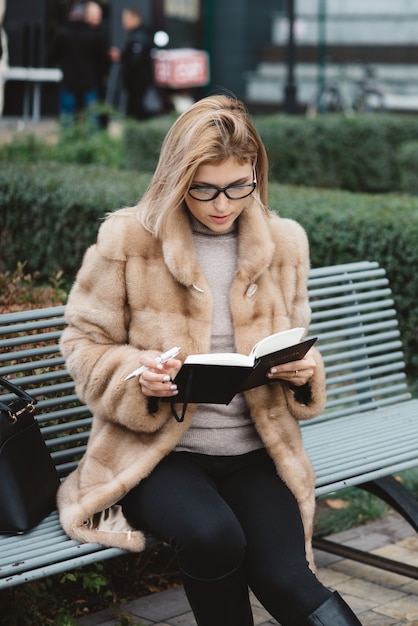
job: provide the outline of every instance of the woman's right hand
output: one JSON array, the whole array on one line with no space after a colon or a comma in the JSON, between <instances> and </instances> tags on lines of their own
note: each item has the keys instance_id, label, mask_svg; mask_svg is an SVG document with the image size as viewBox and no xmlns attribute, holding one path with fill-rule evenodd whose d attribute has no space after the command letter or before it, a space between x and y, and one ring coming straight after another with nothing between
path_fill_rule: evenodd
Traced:
<instances>
[{"instance_id":1,"label":"woman's right hand","mask_svg":"<svg viewBox=\"0 0 418 626\"><path fill-rule=\"evenodd\" d=\"M146 352L141 355L140 364L149 368L138 377L139 384L144 395L150 397L167 397L175 396L178 392L177 387L172 381L172 370L178 371L183 363L179 359L174 358L162 363L157 363L155 359L155 354Z\"/></svg>"}]
</instances>

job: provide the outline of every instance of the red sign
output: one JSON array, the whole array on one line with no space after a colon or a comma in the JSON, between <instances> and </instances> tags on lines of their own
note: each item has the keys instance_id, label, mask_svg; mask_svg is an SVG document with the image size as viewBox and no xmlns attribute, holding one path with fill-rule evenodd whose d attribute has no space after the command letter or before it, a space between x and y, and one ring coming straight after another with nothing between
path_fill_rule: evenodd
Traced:
<instances>
[{"instance_id":1,"label":"red sign","mask_svg":"<svg viewBox=\"0 0 418 626\"><path fill-rule=\"evenodd\" d=\"M180 89L206 85L209 81L209 58L207 52L198 50L185 48L184 49L162 50L155 51L154 62L154 78L157 85Z\"/></svg>"}]
</instances>

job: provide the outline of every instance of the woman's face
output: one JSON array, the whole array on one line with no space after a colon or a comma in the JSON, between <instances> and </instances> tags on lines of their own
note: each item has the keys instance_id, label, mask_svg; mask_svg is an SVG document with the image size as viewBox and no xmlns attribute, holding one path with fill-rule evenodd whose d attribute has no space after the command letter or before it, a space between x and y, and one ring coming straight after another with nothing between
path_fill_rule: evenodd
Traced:
<instances>
[{"instance_id":1,"label":"woman's face","mask_svg":"<svg viewBox=\"0 0 418 626\"><path fill-rule=\"evenodd\" d=\"M197 170L191 185L191 193L200 197L206 195L211 197L215 191L207 188L223 188L238 185L249 185L241 189L230 191L231 195L248 194L246 198L230 199L221 191L213 200L204 201L194 198L188 193L186 197L187 207L196 219L215 232L220 233L227 232L235 221L240 215L248 202L254 175L251 163L241 164L232 158L218 164L203 164ZM198 188L204 188L201 192Z\"/></svg>"}]
</instances>

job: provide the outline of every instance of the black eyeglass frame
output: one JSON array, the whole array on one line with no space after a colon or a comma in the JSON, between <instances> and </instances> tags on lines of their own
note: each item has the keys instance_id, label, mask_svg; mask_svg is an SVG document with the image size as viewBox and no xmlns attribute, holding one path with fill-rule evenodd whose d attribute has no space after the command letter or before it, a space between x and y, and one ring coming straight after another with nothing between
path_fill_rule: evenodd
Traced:
<instances>
[{"instance_id":1,"label":"black eyeglass frame","mask_svg":"<svg viewBox=\"0 0 418 626\"><path fill-rule=\"evenodd\" d=\"M207 202L211 201L215 199L223 192L229 200L239 200L247 197L251 195L254 191L257 185L256 179L250 183L245 183L237 185L229 185L223 188L212 186L193 186L188 189L188 194L194 199L201 202ZM195 197L191 191L198 190L207 189L211 189L215 190L214 195L209 198L204 199ZM251 185L251 190L243 196L237 197L231 197L228 193L228 189L237 189L246 187L250 187Z\"/></svg>"}]
</instances>

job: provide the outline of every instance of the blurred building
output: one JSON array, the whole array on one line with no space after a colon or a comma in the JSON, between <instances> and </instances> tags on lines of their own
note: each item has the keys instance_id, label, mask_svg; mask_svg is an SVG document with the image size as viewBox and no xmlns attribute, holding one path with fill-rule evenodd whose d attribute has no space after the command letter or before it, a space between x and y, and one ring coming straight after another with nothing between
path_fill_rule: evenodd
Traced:
<instances>
[{"instance_id":1,"label":"blurred building","mask_svg":"<svg viewBox=\"0 0 418 626\"><path fill-rule=\"evenodd\" d=\"M295 0L294 32L296 53L295 78L298 102L302 106L311 100L321 83L336 84L344 91L355 90L366 81L385 92L387 108L394 110L418 110L418 0ZM254 106L278 108L283 101L283 93L287 78L287 45L289 26L286 10L277 9L271 13L269 37L260 53L256 69L246 73L245 99Z\"/></svg>"},{"instance_id":2,"label":"blurred building","mask_svg":"<svg viewBox=\"0 0 418 626\"><path fill-rule=\"evenodd\" d=\"M289 59L288 52L289 28L288 11L290 5L294 7L295 68L296 100L301 107L310 99L321 81L343 76L347 82L360 81L367 65L372 66L378 79L399 95L418 94L418 0L280 0L226 0L98 0L104 11L104 20L113 45L122 46L125 35L121 26L121 13L124 6L135 5L143 12L146 22L155 30L165 30L169 36L168 48L194 48L207 51L210 59L210 82L196 91L195 97L220 89L226 89L245 101L254 110L278 110L283 107L284 96L289 78ZM48 68L48 46L74 0L6 0L5 30L8 36L10 68ZM37 88L37 102L41 115L54 115L57 111L58 84L55 74L45 74L45 79L37 83L33 78L26 81L15 71L16 78L6 81L4 115L21 115L25 105L28 115L29 101ZM118 87L116 71L113 67L109 80L109 99L113 104Z\"/></svg>"},{"instance_id":3,"label":"blurred building","mask_svg":"<svg viewBox=\"0 0 418 626\"><path fill-rule=\"evenodd\" d=\"M133 4L143 12L146 21L154 30L163 29L170 35L168 48L181 48L188 47L206 50L210 57L210 82L205 89L199 90L198 95L220 88L227 89L242 99L245 93L245 72L256 67L261 49L270 36L270 23L272 12L276 9L283 10L284 0L266 0L257 4L248 0L152 0L98 0L104 9L106 25L109 29L112 44L120 46L124 39L120 18L123 7ZM7 0L5 27L9 40L9 58L11 67L31 67L40 68L48 66L48 46L59 25L63 23L66 14L73 0ZM25 101L27 109L28 92L35 86L17 78L6 81L6 87L4 115L21 115ZM52 81L41 81L39 88L41 96L41 115L54 115L57 110L58 85ZM113 98L117 80L114 69L110 79L110 98Z\"/></svg>"}]
</instances>

